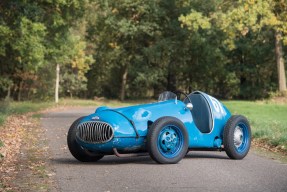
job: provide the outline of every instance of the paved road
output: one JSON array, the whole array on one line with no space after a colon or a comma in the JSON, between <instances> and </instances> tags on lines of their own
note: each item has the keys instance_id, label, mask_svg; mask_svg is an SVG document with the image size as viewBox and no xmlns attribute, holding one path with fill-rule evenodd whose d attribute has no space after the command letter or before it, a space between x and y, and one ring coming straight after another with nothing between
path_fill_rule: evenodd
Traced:
<instances>
[{"instance_id":1,"label":"paved road","mask_svg":"<svg viewBox=\"0 0 287 192\"><path fill-rule=\"evenodd\" d=\"M228 159L224 152L190 152L179 164L171 165L161 165L157 164L148 157L124 158L118 158L114 156L108 156L97 162L93 163L83 163L79 162L72 157L67 148L66 141L66 136L69 126L76 118L93 112L92 108L74 108L45 114L42 120L42 125L47 131L47 135L52 156L50 160L55 171L57 187L58 191L65 192L98 192L139 191L212 191L238 191L243 192L254 191L287 191L287 166L271 160L254 155L252 152L243 160L236 161Z\"/></svg>"}]
</instances>

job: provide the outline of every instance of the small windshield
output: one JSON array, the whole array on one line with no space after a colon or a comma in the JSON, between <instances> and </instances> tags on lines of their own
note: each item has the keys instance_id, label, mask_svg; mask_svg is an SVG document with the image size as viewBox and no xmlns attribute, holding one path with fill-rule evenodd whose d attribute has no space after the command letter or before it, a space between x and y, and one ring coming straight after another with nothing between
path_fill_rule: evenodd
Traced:
<instances>
[{"instance_id":1,"label":"small windshield","mask_svg":"<svg viewBox=\"0 0 287 192\"><path fill-rule=\"evenodd\" d=\"M169 100L176 100L177 99L177 95L175 93L168 91L164 91L166 92L161 93L159 96L158 100L159 102Z\"/></svg>"}]
</instances>

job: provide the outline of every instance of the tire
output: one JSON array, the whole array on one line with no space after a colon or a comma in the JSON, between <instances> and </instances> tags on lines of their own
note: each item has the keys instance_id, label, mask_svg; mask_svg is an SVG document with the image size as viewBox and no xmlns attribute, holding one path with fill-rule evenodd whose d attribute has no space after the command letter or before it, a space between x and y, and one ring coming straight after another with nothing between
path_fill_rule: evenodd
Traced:
<instances>
[{"instance_id":1,"label":"tire","mask_svg":"<svg viewBox=\"0 0 287 192\"><path fill-rule=\"evenodd\" d=\"M249 151L251 144L251 130L250 125L248 121L244 116L240 115L233 115L228 121L224 128L223 139L224 148L226 152L227 155L232 159L238 159L236 160L242 159L246 156Z\"/></svg>"},{"instance_id":2,"label":"tire","mask_svg":"<svg viewBox=\"0 0 287 192\"><path fill-rule=\"evenodd\" d=\"M163 164L173 164L177 163L185 156L188 149L188 136L187 131L184 125L181 121L176 118L172 117L162 117L157 120L153 123L148 131L147 140L147 148L150 155L152 159L158 163Z\"/></svg>"},{"instance_id":3,"label":"tire","mask_svg":"<svg viewBox=\"0 0 287 192\"><path fill-rule=\"evenodd\" d=\"M70 153L78 160L82 162L94 162L99 160L105 156L103 155L98 155L88 151L84 149L78 144L76 140L76 136L77 126L78 126L80 122L84 117L81 117L79 118L73 122L73 123L70 127L69 132L68 130L67 142Z\"/></svg>"}]
</instances>

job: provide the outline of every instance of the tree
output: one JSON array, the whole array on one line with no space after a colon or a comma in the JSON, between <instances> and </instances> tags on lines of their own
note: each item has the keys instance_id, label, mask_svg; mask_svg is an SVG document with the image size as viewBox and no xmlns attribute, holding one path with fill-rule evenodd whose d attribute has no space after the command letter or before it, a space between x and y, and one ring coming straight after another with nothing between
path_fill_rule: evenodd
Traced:
<instances>
[{"instance_id":1,"label":"tree","mask_svg":"<svg viewBox=\"0 0 287 192\"><path fill-rule=\"evenodd\" d=\"M17 51L18 55L17 60L21 66L20 70L15 74L18 74L20 81L18 89L19 89L18 94L18 99L20 102L23 88L24 88L24 81L31 80L35 80L35 74L38 70L39 66L43 64L45 52L45 48L43 44L46 30L45 26L41 23L32 22L23 16L20 23L20 29L18 32L19 37L16 42L11 45L13 50Z\"/></svg>"},{"instance_id":2,"label":"tree","mask_svg":"<svg viewBox=\"0 0 287 192\"><path fill-rule=\"evenodd\" d=\"M282 40L287 43L286 39L287 29L286 27L287 23L286 10L287 12L287 1L260 0L255 1L240 1L237 7L227 12L225 19L229 17L233 18L230 21L235 23L235 25L230 23L229 29L232 26L244 36L248 33L254 33L259 32L266 27L269 30L273 31L275 39L275 51L277 67L278 83L279 92L286 91L286 76L285 72L283 56L282 47ZM226 29L226 26L222 28ZM284 36L281 35L284 34Z\"/></svg>"},{"instance_id":3,"label":"tree","mask_svg":"<svg viewBox=\"0 0 287 192\"><path fill-rule=\"evenodd\" d=\"M181 23L181 28L189 30L190 48L187 53L189 54L190 60L184 68L186 72L183 76L188 87L188 91L197 90L201 90L206 91L213 95L216 95L217 97L230 98L238 96L239 92L239 80L234 71L230 70L228 54L230 52L224 43L228 35L221 30L218 25L214 24L213 18L216 13L218 8L222 3L222 1L205 1L193 1L185 8L190 10L183 12L178 19Z\"/></svg>"},{"instance_id":4,"label":"tree","mask_svg":"<svg viewBox=\"0 0 287 192\"><path fill-rule=\"evenodd\" d=\"M127 0L114 1L110 0L111 1L103 1L95 2L93 9L96 7L98 15L96 17L92 16L90 18L89 39L95 43L95 62L96 60L95 70L98 70L103 67L112 73L112 79L107 80L108 88L113 90L109 91L112 94L119 93L114 95L124 101L129 78L128 77L133 66L143 61L143 56L142 52L144 47L148 46L147 42L153 35L157 27L157 25L151 21L154 14L152 14L156 7L156 3L151 1ZM105 75L106 71L102 71ZM114 87L109 85L114 84Z\"/></svg>"},{"instance_id":5,"label":"tree","mask_svg":"<svg viewBox=\"0 0 287 192\"><path fill-rule=\"evenodd\" d=\"M55 79L55 76L48 75L52 69L56 68L69 60L70 49L64 47L71 33L71 29L76 22L84 16L85 7L88 1L70 0L65 1L59 0L49 1L51 0L27 1L25 0L11 1L4 0L0 2L0 35L1 39L0 46L0 83L8 87L0 88L0 95L2 98L5 92L9 95L12 89L12 97L17 98L21 100L24 94L26 99L30 99L32 95L40 95L39 90L44 95L51 92L50 90L52 86L50 86L51 78ZM50 88L45 90L38 87L43 87ZM45 75L41 74L45 69Z\"/></svg>"},{"instance_id":6,"label":"tree","mask_svg":"<svg viewBox=\"0 0 287 192\"><path fill-rule=\"evenodd\" d=\"M62 92L63 94L68 93L72 99L74 94L75 95L79 95L81 92L86 91L87 87L87 79L85 75L89 69L89 65L93 62L92 56L85 54L86 44L79 36L75 35L71 35L68 42L66 42L66 45L69 50L67 50L66 54L69 53L69 59L66 64L62 66L62 73L60 83L61 81L62 88Z\"/></svg>"},{"instance_id":7,"label":"tree","mask_svg":"<svg viewBox=\"0 0 287 192\"><path fill-rule=\"evenodd\" d=\"M277 62L279 91L283 91L286 90L286 85L284 63L282 53L282 48L281 41L286 39L284 37L280 38L281 34L286 33L286 2L282 1L263 0L249 1L242 0L237 2L231 1L220 2L220 1L216 2L214 6L216 10L205 13L192 11L189 15L180 17L180 19L190 30L198 28L207 28L212 25L216 27L226 34L224 43L230 51L232 51L238 48L238 43L242 40L250 37L254 38L263 35L261 34L268 35L268 31L274 31L275 35L275 47L276 51L275 51ZM242 84L242 77L240 77ZM266 36L263 38L268 39ZM260 43L258 40L256 43ZM248 44L250 42L244 42ZM264 67L262 62L261 65ZM248 50L253 52L253 50Z\"/></svg>"},{"instance_id":8,"label":"tree","mask_svg":"<svg viewBox=\"0 0 287 192\"><path fill-rule=\"evenodd\" d=\"M183 0L156 1L124 0L41 0L37 1L27 0L19 0L15 1L1 0L0 5L0 98L9 97L20 100L31 99L49 99L53 97L58 101L58 96L102 97L101 96L123 99L153 97L163 90L171 90L180 89L187 92L195 90L202 90L218 97L229 98L254 99L265 98L278 89L283 92L286 86L284 63L284 54L287 43L287 18L286 1L278 0L195 0L191 1ZM273 65L277 63L277 70Z\"/></svg>"},{"instance_id":9,"label":"tree","mask_svg":"<svg viewBox=\"0 0 287 192\"><path fill-rule=\"evenodd\" d=\"M1 19L0 22L0 36L6 36L3 41L1 40L0 50L1 76L9 80L10 83L6 89L10 95L11 86L13 85L15 90L17 90L17 96L18 100L21 100L21 96L24 89L28 97L30 92L28 82L34 79L38 69L43 63L45 52L45 48L43 44L46 31L46 28L37 18L39 12L30 13L35 9L35 4L26 4L21 1L17 2L5 1L1 1L0 8ZM21 10L26 10L26 12L22 14Z\"/></svg>"},{"instance_id":10,"label":"tree","mask_svg":"<svg viewBox=\"0 0 287 192\"><path fill-rule=\"evenodd\" d=\"M55 66L56 70L55 91L55 102L58 102L59 93L60 71L61 66L70 61L70 58L69 58L71 50L67 45L70 37L71 29L75 23L79 20L84 16L85 8L88 2L87 0L81 1L83 0L76 0L66 1L58 0L51 2L52 1L42 0L41 5L45 6L49 11L45 12L45 23L47 27L48 34L46 40L47 40L46 45L48 49L48 59L51 63L51 64ZM70 47L73 48L74 46Z\"/></svg>"}]
</instances>

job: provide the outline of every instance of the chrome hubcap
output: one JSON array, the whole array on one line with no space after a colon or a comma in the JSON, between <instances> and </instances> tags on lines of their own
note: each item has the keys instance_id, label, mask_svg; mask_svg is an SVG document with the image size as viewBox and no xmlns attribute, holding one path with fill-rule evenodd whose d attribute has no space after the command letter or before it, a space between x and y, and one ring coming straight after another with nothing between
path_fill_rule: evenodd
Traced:
<instances>
[{"instance_id":1,"label":"chrome hubcap","mask_svg":"<svg viewBox=\"0 0 287 192\"><path fill-rule=\"evenodd\" d=\"M243 131L241 127L237 126L234 131L234 144L236 147L237 148L238 148L242 145L243 141Z\"/></svg>"}]
</instances>

